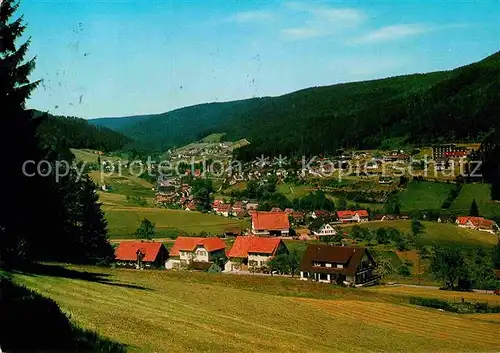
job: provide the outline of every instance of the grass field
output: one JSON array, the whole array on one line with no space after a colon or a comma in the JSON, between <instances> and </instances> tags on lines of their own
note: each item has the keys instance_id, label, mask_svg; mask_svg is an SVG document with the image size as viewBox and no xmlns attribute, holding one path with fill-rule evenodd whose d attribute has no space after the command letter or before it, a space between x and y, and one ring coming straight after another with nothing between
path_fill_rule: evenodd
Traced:
<instances>
[{"instance_id":1,"label":"grass field","mask_svg":"<svg viewBox=\"0 0 500 353\"><path fill-rule=\"evenodd\" d=\"M115 194L140 197L152 199L154 196L153 185L147 181L138 177L130 175L124 172L121 175L117 173L102 173L99 171L94 171L89 174L96 184L101 185L105 184L111 186L112 190L107 194Z\"/></svg>"},{"instance_id":2,"label":"grass field","mask_svg":"<svg viewBox=\"0 0 500 353\"><path fill-rule=\"evenodd\" d=\"M425 233L420 236L419 243L423 245L430 245L434 244L447 245L455 245L463 247L486 246L492 246L496 244L497 240L497 236L487 233L468 229L460 228L454 224L446 224L435 222L421 222L425 227ZM373 222L355 224L360 226L375 230L381 227L391 227L407 233L410 232L411 226L411 221L401 220L394 220L396 221ZM347 232L355 225L353 224L343 226Z\"/></svg>"},{"instance_id":3,"label":"grass field","mask_svg":"<svg viewBox=\"0 0 500 353\"><path fill-rule=\"evenodd\" d=\"M248 221L228 218L216 215L211 215L193 211L175 210L170 210L161 208L124 206L119 205L127 200L120 196L119 198L111 199L102 205L108 224L108 233L111 238L128 238L133 237L136 230L139 226L142 219L147 218L156 224L157 237L164 237L168 230L175 230L187 234L198 234L203 231L212 234L222 234L227 228L236 227L249 228Z\"/></svg>"},{"instance_id":4,"label":"grass field","mask_svg":"<svg viewBox=\"0 0 500 353\"><path fill-rule=\"evenodd\" d=\"M214 133L207 136L200 140L200 142L205 143L216 143L220 142L221 138L226 134L224 133Z\"/></svg>"},{"instance_id":5,"label":"grass field","mask_svg":"<svg viewBox=\"0 0 500 353\"><path fill-rule=\"evenodd\" d=\"M73 154L74 154L77 161L79 161L91 163L97 163L98 157L98 156L93 150L81 149L70 149ZM106 156L101 156L101 160L106 160L115 161L119 159L118 157Z\"/></svg>"},{"instance_id":6,"label":"grass field","mask_svg":"<svg viewBox=\"0 0 500 353\"><path fill-rule=\"evenodd\" d=\"M500 217L500 203L491 201L490 190L490 184L465 184L462 188L461 192L452 204L449 210L459 215L468 215L473 199L475 199L478 206L480 215L487 218L491 218L496 216Z\"/></svg>"},{"instance_id":7,"label":"grass field","mask_svg":"<svg viewBox=\"0 0 500 353\"><path fill-rule=\"evenodd\" d=\"M419 182L412 182L408 183L407 189L398 196L401 203L401 210L407 212L428 209L441 209L442 204L446 199L449 193L454 186L453 184L439 183L421 181Z\"/></svg>"},{"instance_id":8,"label":"grass field","mask_svg":"<svg viewBox=\"0 0 500 353\"><path fill-rule=\"evenodd\" d=\"M294 200L294 199L302 197L309 193L313 190L313 187L309 185L299 185L297 186L284 183L281 183L277 185L277 190L278 192L283 194L290 200Z\"/></svg>"},{"instance_id":9,"label":"grass field","mask_svg":"<svg viewBox=\"0 0 500 353\"><path fill-rule=\"evenodd\" d=\"M72 267L76 269L102 273L91 281L75 279L75 273L68 274L70 278L58 276L14 274L14 280L55 300L76 323L128 346L130 352L318 352L402 351L409 352L446 352L497 351L500 343L499 326L495 319L480 319L477 315L471 316L448 313L407 304L407 296L416 294L392 289L343 289L324 284L310 283L287 278L180 272L120 270L116 269ZM493 295L474 294L474 300L485 301L495 299ZM446 295L438 290L425 296Z\"/></svg>"}]
</instances>

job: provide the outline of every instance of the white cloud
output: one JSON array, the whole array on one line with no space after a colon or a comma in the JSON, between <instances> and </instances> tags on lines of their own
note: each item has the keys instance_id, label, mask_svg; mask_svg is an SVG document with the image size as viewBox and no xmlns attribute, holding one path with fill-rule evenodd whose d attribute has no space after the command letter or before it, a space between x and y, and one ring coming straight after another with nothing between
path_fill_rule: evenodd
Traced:
<instances>
[{"instance_id":1,"label":"white cloud","mask_svg":"<svg viewBox=\"0 0 500 353\"><path fill-rule=\"evenodd\" d=\"M351 44L367 44L391 41L424 34L444 29L466 27L466 24L450 24L435 26L437 25L417 24L402 24L398 25L395 25L383 27L366 34L351 41Z\"/></svg>"},{"instance_id":2,"label":"white cloud","mask_svg":"<svg viewBox=\"0 0 500 353\"><path fill-rule=\"evenodd\" d=\"M373 43L396 40L407 37L419 35L428 32L432 30L431 28L425 25L421 24L406 24L404 25L396 25L383 27L379 29L373 31L365 35L355 39L352 43Z\"/></svg>"},{"instance_id":3,"label":"white cloud","mask_svg":"<svg viewBox=\"0 0 500 353\"><path fill-rule=\"evenodd\" d=\"M336 23L342 23L343 25L356 26L363 22L366 17L364 13L356 9L350 8L319 8L310 10L311 13L320 18Z\"/></svg>"},{"instance_id":4,"label":"white cloud","mask_svg":"<svg viewBox=\"0 0 500 353\"><path fill-rule=\"evenodd\" d=\"M291 28L283 29L281 32L286 38L291 39L303 39L317 37L322 36L324 33L314 28L303 27L301 28Z\"/></svg>"},{"instance_id":5,"label":"white cloud","mask_svg":"<svg viewBox=\"0 0 500 353\"><path fill-rule=\"evenodd\" d=\"M273 20L275 17L273 13L268 11L248 11L246 12L239 12L235 14L228 19L229 22L245 23L265 21Z\"/></svg>"},{"instance_id":6,"label":"white cloud","mask_svg":"<svg viewBox=\"0 0 500 353\"><path fill-rule=\"evenodd\" d=\"M308 20L301 26L283 29L281 32L286 39L303 39L330 35L346 29L357 27L365 21L366 17L364 12L358 9L352 8L342 8L318 6L312 2L285 2L284 6L292 12L305 14L309 16Z\"/></svg>"}]
</instances>

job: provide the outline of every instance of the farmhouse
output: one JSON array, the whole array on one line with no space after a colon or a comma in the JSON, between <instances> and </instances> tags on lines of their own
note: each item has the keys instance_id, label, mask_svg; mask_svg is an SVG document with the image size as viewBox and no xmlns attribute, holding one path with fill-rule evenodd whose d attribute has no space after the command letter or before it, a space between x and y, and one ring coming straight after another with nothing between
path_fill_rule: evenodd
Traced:
<instances>
[{"instance_id":1,"label":"farmhouse","mask_svg":"<svg viewBox=\"0 0 500 353\"><path fill-rule=\"evenodd\" d=\"M217 261L225 257L225 244L222 239L213 237L209 238L193 237L178 237L175 242L175 243L170 252L170 257L164 266L168 269L177 268L190 265L196 266L200 261L205 263Z\"/></svg>"},{"instance_id":2,"label":"farmhouse","mask_svg":"<svg viewBox=\"0 0 500 353\"><path fill-rule=\"evenodd\" d=\"M273 235L275 236L288 235L290 226L288 216L285 212L256 212L252 214L252 233L256 235L266 236Z\"/></svg>"},{"instance_id":3,"label":"farmhouse","mask_svg":"<svg viewBox=\"0 0 500 353\"><path fill-rule=\"evenodd\" d=\"M237 216L238 214L239 213L243 211L244 209L243 203L241 201L237 201L232 205L232 209L231 212L233 216Z\"/></svg>"},{"instance_id":4,"label":"farmhouse","mask_svg":"<svg viewBox=\"0 0 500 353\"><path fill-rule=\"evenodd\" d=\"M311 223L310 227L311 233L317 237L326 236L333 236L337 234L337 232L334 227L323 219L319 218L317 218Z\"/></svg>"},{"instance_id":5,"label":"farmhouse","mask_svg":"<svg viewBox=\"0 0 500 353\"><path fill-rule=\"evenodd\" d=\"M288 253L288 249L281 239L277 238L267 238L251 236L238 236L235 241L231 249L227 253L228 260L225 265L225 271L233 271L238 269L245 270L250 267L257 268L265 266L272 257L279 254Z\"/></svg>"},{"instance_id":6,"label":"farmhouse","mask_svg":"<svg viewBox=\"0 0 500 353\"><path fill-rule=\"evenodd\" d=\"M448 157L449 157L450 153L454 154L455 153L463 154L467 155L466 150L464 147L459 147L454 144L445 144L443 145L438 145L433 147L433 157L435 160L439 158Z\"/></svg>"},{"instance_id":7,"label":"farmhouse","mask_svg":"<svg viewBox=\"0 0 500 353\"><path fill-rule=\"evenodd\" d=\"M365 210L358 210L356 211L337 211L337 216L339 221L343 223L360 222L365 222L369 220L369 216L367 211Z\"/></svg>"},{"instance_id":8,"label":"farmhouse","mask_svg":"<svg viewBox=\"0 0 500 353\"><path fill-rule=\"evenodd\" d=\"M320 210L316 210L311 213L311 217L315 219L321 217L328 217L330 215L328 211Z\"/></svg>"},{"instance_id":9,"label":"farmhouse","mask_svg":"<svg viewBox=\"0 0 500 353\"><path fill-rule=\"evenodd\" d=\"M499 228L495 221L486 219L482 217L476 217L462 216L457 218L455 222L459 227L473 229L481 231L490 232L488 233L494 234L499 231Z\"/></svg>"},{"instance_id":10,"label":"farmhouse","mask_svg":"<svg viewBox=\"0 0 500 353\"><path fill-rule=\"evenodd\" d=\"M229 204L220 204L215 210L216 213L225 217L229 217L229 216L231 213L231 205Z\"/></svg>"},{"instance_id":11,"label":"farmhouse","mask_svg":"<svg viewBox=\"0 0 500 353\"><path fill-rule=\"evenodd\" d=\"M318 282L357 285L366 285L375 283L381 277L375 273L376 264L368 249L363 247L341 246L336 246L324 244L309 244L300 264L300 275L302 280L313 280Z\"/></svg>"},{"instance_id":12,"label":"farmhouse","mask_svg":"<svg viewBox=\"0 0 500 353\"><path fill-rule=\"evenodd\" d=\"M120 242L115 251L115 262L116 266L142 268L160 268L164 265L169 256L168 250L166 248L162 243L158 242L132 241L125 242Z\"/></svg>"}]
</instances>

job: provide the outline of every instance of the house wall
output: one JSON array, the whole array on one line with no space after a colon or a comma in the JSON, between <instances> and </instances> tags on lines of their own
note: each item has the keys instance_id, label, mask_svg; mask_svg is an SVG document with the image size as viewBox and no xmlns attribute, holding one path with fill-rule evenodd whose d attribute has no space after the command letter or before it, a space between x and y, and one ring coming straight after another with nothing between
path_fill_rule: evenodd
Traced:
<instances>
[{"instance_id":1,"label":"house wall","mask_svg":"<svg viewBox=\"0 0 500 353\"><path fill-rule=\"evenodd\" d=\"M251 253L253 254L249 254L248 259L249 264L253 261L257 262L256 263L255 267L260 267L266 265L266 264L271 258L272 257L271 254L263 254Z\"/></svg>"},{"instance_id":2,"label":"house wall","mask_svg":"<svg viewBox=\"0 0 500 353\"><path fill-rule=\"evenodd\" d=\"M181 262L180 258L174 258L170 257L165 263L165 268L167 269L171 269L178 268L181 266Z\"/></svg>"}]
</instances>

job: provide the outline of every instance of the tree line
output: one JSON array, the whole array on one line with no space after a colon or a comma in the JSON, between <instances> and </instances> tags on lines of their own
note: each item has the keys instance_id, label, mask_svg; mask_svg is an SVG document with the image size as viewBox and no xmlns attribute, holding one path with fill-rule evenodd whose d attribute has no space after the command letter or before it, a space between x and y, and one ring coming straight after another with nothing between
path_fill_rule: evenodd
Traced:
<instances>
[{"instance_id":1,"label":"tree line","mask_svg":"<svg viewBox=\"0 0 500 353\"><path fill-rule=\"evenodd\" d=\"M86 120L76 117L60 116L56 116L34 110L32 113L34 117L40 119L37 130L41 144L48 148L64 148L93 149L106 152L119 150L133 141L121 133L104 127L89 124Z\"/></svg>"}]
</instances>

